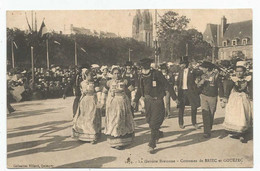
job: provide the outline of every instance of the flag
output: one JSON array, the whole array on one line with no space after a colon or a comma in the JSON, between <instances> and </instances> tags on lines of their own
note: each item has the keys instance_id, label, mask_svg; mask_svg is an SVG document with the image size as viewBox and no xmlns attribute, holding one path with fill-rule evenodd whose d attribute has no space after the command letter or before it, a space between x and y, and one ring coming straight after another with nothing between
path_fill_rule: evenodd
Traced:
<instances>
[{"instance_id":1,"label":"flag","mask_svg":"<svg viewBox=\"0 0 260 171\"><path fill-rule=\"evenodd\" d=\"M16 43L15 42L14 40L13 42L15 46L17 50L18 48L18 47Z\"/></svg>"},{"instance_id":2,"label":"flag","mask_svg":"<svg viewBox=\"0 0 260 171\"><path fill-rule=\"evenodd\" d=\"M83 48L81 48L82 51L86 53L86 50Z\"/></svg>"},{"instance_id":3,"label":"flag","mask_svg":"<svg viewBox=\"0 0 260 171\"><path fill-rule=\"evenodd\" d=\"M61 45L61 43L57 41L54 41L54 43L57 43L55 44Z\"/></svg>"},{"instance_id":4,"label":"flag","mask_svg":"<svg viewBox=\"0 0 260 171\"><path fill-rule=\"evenodd\" d=\"M45 21L43 21L40 28L39 33L39 34L42 38L44 34L45 35L48 31L46 26L44 22Z\"/></svg>"}]
</instances>

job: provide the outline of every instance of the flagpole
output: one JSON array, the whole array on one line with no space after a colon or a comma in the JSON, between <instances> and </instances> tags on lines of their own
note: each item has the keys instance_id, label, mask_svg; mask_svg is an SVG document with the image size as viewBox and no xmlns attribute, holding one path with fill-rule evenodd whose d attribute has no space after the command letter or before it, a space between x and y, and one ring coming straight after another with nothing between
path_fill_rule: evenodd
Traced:
<instances>
[{"instance_id":1,"label":"flagpole","mask_svg":"<svg viewBox=\"0 0 260 171\"><path fill-rule=\"evenodd\" d=\"M32 23L32 31L34 31L33 16L33 11L31 11Z\"/></svg>"},{"instance_id":2,"label":"flagpole","mask_svg":"<svg viewBox=\"0 0 260 171\"><path fill-rule=\"evenodd\" d=\"M13 45L14 43L12 39L11 43L11 47L12 55L12 68L16 67L15 66L14 61L14 49Z\"/></svg>"},{"instance_id":3,"label":"flagpole","mask_svg":"<svg viewBox=\"0 0 260 171\"><path fill-rule=\"evenodd\" d=\"M155 67L157 68L159 65L159 60L158 45L158 39L157 28L156 23L157 25L157 17L158 13L156 8L155 11L155 22L154 20L155 24L154 22L155 28L155 47L154 45L155 49Z\"/></svg>"},{"instance_id":4,"label":"flagpole","mask_svg":"<svg viewBox=\"0 0 260 171\"><path fill-rule=\"evenodd\" d=\"M76 40L75 43L75 64L77 67L77 49Z\"/></svg>"},{"instance_id":5,"label":"flagpole","mask_svg":"<svg viewBox=\"0 0 260 171\"><path fill-rule=\"evenodd\" d=\"M157 52L158 50L157 55L157 64L158 62L157 67L159 67L160 63L160 56L159 52L158 39L157 41Z\"/></svg>"},{"instance_id":6,"label":"flagpole","mask_svg":"<svg viewBox=\"0 0 260 171\"><path fill-rule=\"evenodd\" d=\"M129 61L131 61L131 56L130 47L129 50Z\"/></svg>"},{"instance_id":7,"label":"flagpole","mask_svg":"<svg viewBox=\"0 0 260 171\"><path fill-rule=\"evenodd\" d=\"M33 90L34 88L34 63L33 50L33 46L31 46L31 63L32 67L31 65L32 69L32 80Z\"/></svg>"},{"instance_id":8,"label":"flagpole","mask_svg":"<svg viewBox=\"0 0 260 171\"><path fill-rule=\"evenodd\" d=\"M157 32L156 28L157 18L157 9L155 9L155 42L154 40L155 46L154 44L155 50L155 62L154 60L155 64L155 67L157 67L157 56L156 52L157 46L157 37L156 33L157 35L156 31Z\"/></svg>"},{"instance_id":9,"label":"flagpole","mask_svg":"<svg viewBox=\"0 0 260 171\"><path fill-rule=\"evenodd\" d=\"M35 13L35 30L37 34L37 22L36 11Z\"/></svg>"},{"instance_id":10,"label":"flagpole","mask_svg":"<svg viewBox=\"0 0 260 171\"><path fill-rule=\"evenodd\" d=\"M188 56L188 43L186 43L186 56Z\"/></svg>"},{"instance_id":11,"label":"flagpole","mask_svg":"<svg viewBox=\"0 0 260 171\"><path fill-rule=\"evenodd\" d=\"M48 45L48 37L46 40L46 48L47 56L46 54L47 62L47 70L49 70L49 52L48 48L49 50Z\"/></svg>"}]
</instances>

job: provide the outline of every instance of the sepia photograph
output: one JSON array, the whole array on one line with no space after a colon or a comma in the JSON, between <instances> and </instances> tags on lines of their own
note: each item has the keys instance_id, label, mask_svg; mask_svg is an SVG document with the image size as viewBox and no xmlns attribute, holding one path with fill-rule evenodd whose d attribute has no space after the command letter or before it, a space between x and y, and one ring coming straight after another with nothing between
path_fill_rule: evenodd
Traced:
<instances>
[{"instance_id":1,"label":"sepia photograph","mask_svg":"<svg viewBox=\"0 0 260 171\"><path fill-rule=\"evenodd\" d=\"M208 9L151 9L134 9L94 10L6 10L6 57L3 63L6 67L6 98L6 113L2 113L6 118L6 167L12 169L89 168L254 168L253 103L253 13L252 8Z\"/></svg>"}]
</instances>

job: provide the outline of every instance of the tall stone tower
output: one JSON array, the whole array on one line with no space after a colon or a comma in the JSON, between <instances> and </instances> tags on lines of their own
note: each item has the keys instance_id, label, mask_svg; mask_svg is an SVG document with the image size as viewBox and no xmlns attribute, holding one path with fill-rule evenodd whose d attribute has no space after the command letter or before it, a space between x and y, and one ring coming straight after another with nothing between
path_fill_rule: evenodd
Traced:
<instances>
[{"instance_id":1,"label":"tall stone tower","mask_svg":"<svg viewBox=\"0 0 260 171\"><path fill-rule=\"evenodd\" d=\"M148 11L150 10L136 10L136 14L133 19L132 28L132 38L136 39L134 40L145 42L147 46L152 47L153 45L153 23L152 14Z\"/></svg>"}]
</instances>

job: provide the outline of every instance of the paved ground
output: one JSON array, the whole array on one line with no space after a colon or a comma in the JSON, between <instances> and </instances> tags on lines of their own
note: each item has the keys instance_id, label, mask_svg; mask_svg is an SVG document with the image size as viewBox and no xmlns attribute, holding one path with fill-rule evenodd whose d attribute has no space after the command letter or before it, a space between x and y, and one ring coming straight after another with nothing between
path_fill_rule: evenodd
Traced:
<instances>
[{"instance_id":1,"label":"paved ground","mask_svg":"<svg viewBox=\"0 0 260 171\"><path fill-rule=\"evenodd\" d=\"M165 120L161 129L164 133L165 137L161 139L157 146L156 154L151 154L147 153L147 146L150 133L143 115L137 113L135 118L136 126L136 135L134 143L125 150L119 151L108 146L105 135L102 135L100 142L94 145L78 141L71 138L72 108L73 97L65 99L55 99L27 102L12 104L16 110L16 112L7 116L7 166L10 168L27 168L72 167L93 167L97 168L102 167L252 167L253 163L253 144L252 135L249 135L249 139L248 143L242 144L236 139L231 139L224 131L222 125L224 118L223 110L218 108L215 119L215 124L213 130L211 139L205 139L202 135L203 128L196 130L190 125L191 121L189 107L186 111L185 122L186 128L183 130L179 129L176 108L172 104L172 118ZM200 110L197 117L200 126L202 126L202 118Z\"/></svg>"}]
</instances>

